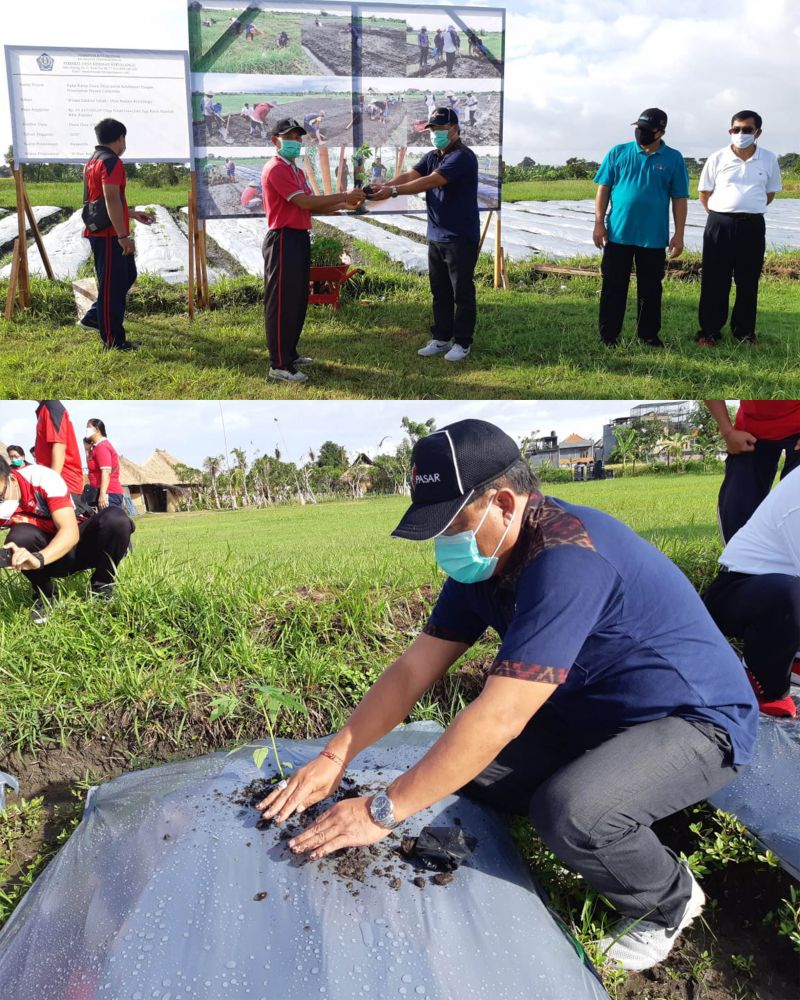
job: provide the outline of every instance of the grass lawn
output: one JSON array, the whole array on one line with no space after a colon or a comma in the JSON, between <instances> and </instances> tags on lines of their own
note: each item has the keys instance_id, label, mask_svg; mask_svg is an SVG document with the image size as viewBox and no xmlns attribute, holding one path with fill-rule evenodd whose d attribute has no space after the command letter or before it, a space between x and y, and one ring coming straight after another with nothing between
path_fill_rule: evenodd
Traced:
<instances>
[{"instance_id":1,"label":"grass lawn","mask_svg":"<svg viewBox=\"0 0 800 1000\"><path fill-rule=\"evenodd\" d=\"M504 183L502 191L503 200L511 202L527 200L571 200L594 199L598 186L590 179L583 180L552 180L519 181ZM783 191L776 196L779 198L800 198L800 177L783 177ZM698 179L693 177L690 181L691 198L696 198Z\"/></svg>"},{"instance_id":2,"label":"grass lawn","mask_svg":"<svg viewBox=\"0 0 800 1000\"><path fill-rule=\"evenodd\" d=\"M263 735L246 685L255 680L282 686L301 696L310 710L307 719L280 715L277 728L283 736L320 735L336 727L385 665L405 647L424 621L441 580L430 545L402 543L388 537L408 502L401 498L375 498L363 501L252 511L147 516L138 520L134 551L122 564L116 601L98 608L84 602L81 579L71 579L51 621L43 629L30 623L28 583L6 574L0 579L0 656L4 695L0 705L0 768L24 776L59 767L58 807L50 797L13 803L0 817L0 923L10 912L76 820L86 785L127 769L216 748ZM690 992L736 972L730 955L753 955L749 977L755 983L771 977L776 997L793 967L791 948L773 929L767 954L754 945L747 916L783 906L790 880L754 848L731 822L700 806L676 818L664 835L676 850L684 849L720 903L708 911L709 929L695 928L665 968L679 998L704 995ZM714 511L720 476L649 477L555 486L548 490L569 500L595 505L619 516L675 558L697 584L711 575L719 546ZM516 824L516 837L573 933L588 945L609 916L603 904L579 879L563 871L526 824ZM497 641L487 635L414 712L413 717L446 723L480 687L480 668L491 660ZM647 993L643 977L610 977L609 986L618 997L667 996ZM224 691L242 696L232 715L211 721L212 700ZM64 788L75 793L75 805L64 805ZM742 890L758 879L757 899Z\"/></svg>"},{"instance_id":3,"label":"grass lawn","mask_svg":"<svg viewBox=\"0 0 800 1000\"><path fill-rule=\"evenodd\" d=\"M632 331L631 302L623 344L613 352L601 346L596 330L599 277L545 278L534 281L527 266L511 267L512 293L490 288L491 263L483 260L478 296L479 318L472 358L458 366L415 353L426 342L431 320L427 278L400 272L377 251L361 246L357 249L368 272L338 315L326 307L310 307L301 345L317 362L305 386L287 386L268 381L259 280L245 277L216 287L216 309L198 315L192 325L185 314L185 290L150 279L141 281L131 298L127 330L145 346L134 356L101 353L98 337L77 328L69 283L34 282L35 308L9 323L0 318L0 384L9 398L38 398L49 395L78 398L687 398L713 397L738 398L792 397L798 390L797 358L800 353L800 298L795 280L763 280L760 309L761 346L754 348L726 340L714 351L694 345L698 291L697 280L668 280L665 289L663 338L669 349L657 352L638 344ZM47 352L36 349L46 335Z\"/></svg>"},{"instance_id":4,"label":"grass lawn","mask_svg":"<svg viewBox=\"0 0 800 1000\"><path fill-rule=\"evenodd\" d=\"M314 73L314 63L302 49L301 14L258 10L244 7L240 9L206 9L202 11L191 11L189 15L189 41L192 72L240 73L251 72L281 75ZM260 33L251 40L246 40L244 27L251 22ZM277 49L276 38L282 31L289 35L288 46ZM237 17L242 25L241 33L236 37L230 24L230 17ZM206 20L216 22L208 26L202 23Z\"/></svg>"},{"instance_id":5,"label":"grass lawn","mask_svg":"<svg viewBox=\"0 0 800 1000\"><path fill-rule=\"evenodd\" d=\"M26 188L32 205L51 205L76 210L83 206L83 185L81 181L69 182L26 182ZM126 197L129 205L145 205L154 204L172 208L179 208L187 205L188 195L188 186L181 186L155 188L142 184L135 180L129 180L126 187ZM0 178L0 207L16 209L16 192L13 178Z\"/></svg>"}]
</instances>

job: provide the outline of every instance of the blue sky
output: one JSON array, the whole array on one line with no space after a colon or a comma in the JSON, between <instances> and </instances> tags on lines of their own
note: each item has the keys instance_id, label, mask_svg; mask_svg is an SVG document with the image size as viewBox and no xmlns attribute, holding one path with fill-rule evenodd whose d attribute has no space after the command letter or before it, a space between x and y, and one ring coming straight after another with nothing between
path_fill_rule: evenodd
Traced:
<instances>
[{"instance_id":1,"label":"blue sky","mask_svg":"<svg viewBox=\"0 0 800 1000\"><path fill-rule=\"evenodd\" d=\"M765 119L763 145L777 152L800 151L795 109L800 105L800 74L796 71L800 43L800 8L796 0L564 0L516 0L505 5L508 13L505 121L505 157L512 164L527 154L539 162L560 163L573 154L598 160L609 146L632 137L630 124L646 106L661 106L671 118L666 140L689 156L703 156L726 143L730 115L743 108L755 108ZM25 5L5 3L0 30L3 43L82 46L184 48L187 44L185 0L145 0L113 4L113 16L98 18L93 0L38 0L34 19ZM0 141L4 150L10 142L5 74L0 74Z\"/></svg>"},{"instance_id":2,"label":"blue sky","mask_svg":"<svg viewBox=\"0 0 800 1000\"><path fill-rule=\"evenodd\" d=\"M226 401L221 404L215 401L64 401L80 438L83 434L86 420L97 416L105 421L110 439L121 453L135 461L145 461L158 446L188 464L198 468L205 457L225 451L222 427L223 418L229 449L240 446L250 454L272 453L277 444L285 458L304 462L309 448L317 449L326 439L344 445L351 454L363 451L375 455L383 438L382 451L394 450L403 439L402 416L421 421L434 417L439 427L466 417L493 421L518 440L529 433L541 437L554 429L561 439L574 432L586 437L600 438L603 425L611 418L625 415L641 400L609 401L353 401L297 402ZM0 442L5 445L18 444L27 449L34 442L36 401L0 401Z\"/></svg>"}]
</instances>

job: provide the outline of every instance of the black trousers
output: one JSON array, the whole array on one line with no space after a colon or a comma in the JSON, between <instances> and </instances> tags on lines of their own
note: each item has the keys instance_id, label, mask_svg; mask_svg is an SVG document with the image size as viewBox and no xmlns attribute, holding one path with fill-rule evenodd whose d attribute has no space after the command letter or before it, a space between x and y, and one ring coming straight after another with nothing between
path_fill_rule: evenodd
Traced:
<instances>
[{"instance_id":1,"label":"black trousers","mask_svg":"<svg viewBox=\"0 0 800 1000\"><path fill-rule=\"evenodd\" d=\"M795 450L800 438L800 433L781 440L770 440L758 439L754 451L727 456L725 474L718 498L718 511L721 534L726 543L746 523L760 504L768 495L774 482L781 456L786 453L781 478L800 465L800 451Z\"/></svg>"},{"instance_id":2,"label":"black trousers","mask_svg":"<svg viewBox=\"0 0 800 1000\"><path fill-rule=\"evenodd\" d=\"M765 252L765 221L763 215L744 215L709 212L704 233L699 312L700 334L710 338L719 338L728 317L729 300L732 281L736 286L735 302L731 315L731 332L736 339L755 338L758 290Z\"/></svg>"},{"instance_id":3,"label":"black trousers","mask_svg":"<svg viewBox=\"0 0 800 1000\"><path fill-rule=\"evenodd\" d=\"M691 894L692 884L688 870L655 834L651 824L711 795L735 778L729 734L710 723L691 722L672 716L603 734L590 733L568 725L545 705L486 769L460 791L510 814L527 815L546 845L568 866L583 876L589 885L605 896L626 917L647 919L671 928L677 924Z\"/></svg>"},{"instance_id":4,"label":"black trousers","mask_svg":"<svg viewBox=\"0 0 800 1000\"><path fill-rule=\"evenodd\" d=\"M55 590L54 580L88 569L92 570L91 583L93 588L108 586L114 583L117 568L128 550L131 536L135 530L135 525L121 507L109 506L79 525L80 536L77 545L60 559L37 570L23 572L38 595L49 599L54 596ZM12 542L33 552L44 548L53 537L35 526L30 524L16 524L9 531L5 542Z\"/></svg>"},{"instance_id":5,"label":"black trousers","mask_svg":"<svg viewBox=\"0 0 800 1000\"><path fill-rule=\"evenodd\" d=\"M767 700L779 699L789 694L792 664L800 643L800 578L784 574L770 573L759 575L723 571L713 581L704 598L707 609L724 635L744 641L744 660L760 684Z\"/></svg>"},{"instance_id":6,"label":"black trousers","mask_svg":"<svg viewBox=\"0 0 800 1000\"><path fill-rule=\"evenodd\" d=\"M426 67L428 64L428 47L420 45L420 61L419 63L420 67Z\"/></svg>"},{"instance_id":7,"label":"black trousers","mask_svg":"<svg viewBox=\"0 0 800 1000\"><path fill-rule=\"evenodd\" d=\"M658 337L661 325L662 282L665 269L666 249L640 247L609 242L604 248L601 265L602 282L599 312L599 332L603 341L614 343L618 338L622 328L626 308L629 283L634 262L636 269L637 291L637 335L642 339L649 340Z\"/></svg>"},{"instance_id":8,"label":"black trousers","mask_svg":"<svg viewBox=\"0 0 800 1000\"><path fill-rule=\"evenodd\" d=\"M452 76L455 62L456 52L445 52L446 68L446 74L448 77Z\"/></svg>"},{"instance_id":9,"label":"black trousers","mask_svg":"<svg viewBox=\"0 0 800 1000\"><path fill-rule=\"evenodd\" d=\"M97 327L102 343L108 347L119 347L126 342L124 323L127 296L137 277L137 271L134 254L124 255L115 236L103 237L89 237L93 254L98 286L98 298L84 316L84 322Z\"/></svg>"},{"instance_id":10,"label":"black trousers","mask_svg":"<svg viewBox=\"0 0 800 1000\"><path fill-rule=\"evenodd\" d=\"M428 254L429 279L433 300L434 323L432 330L434 337L441 341L453 339L464 348L469 347L473 341L477 312L474 272L478 257L478 244L466 239L460 239L447 242L430 242Z\"/></svg>"},{"instance_id":11,"label":"black trousers","mask_svg":"<svg viewBox=\"0 0 800 1000\"><path fill-rule=\"evenodd\" d=\"M267 231L262 247L264 262L264 303L266 336L272 368L290 368L298 356L297 347L307 313L310 266L310 237L307 230L285 228Z\"/></svg>"}]
</instances>

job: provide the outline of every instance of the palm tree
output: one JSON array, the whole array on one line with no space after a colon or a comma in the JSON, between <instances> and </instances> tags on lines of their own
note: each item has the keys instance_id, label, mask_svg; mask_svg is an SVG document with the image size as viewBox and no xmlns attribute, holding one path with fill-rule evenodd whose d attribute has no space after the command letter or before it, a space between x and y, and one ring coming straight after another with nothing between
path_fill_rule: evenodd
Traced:
<instances>
[{"instance_id":1,"label":"palm tree","mask_svg":"<svg viewBox=\"0 0 800 1000\"><path fill-rule=\"evenodd\" d=\"M237 466L241 474L241 478L243 494L243 502L245 506L249 505L249 499L246 480L247 474L247 459L246 452L240 448L235 448L231 450L231 455L235 458Z\"/></svg>"},{"instance_id":2,"label":"palm tree","mask_svg":"<svg viewBox=\"0 0 800 1000\"><path fill-rule=\"evenodd\" d=\"M212 490L214 497L217 509L220 509L220 505L216 482L219 473L224 461L222 454L216 456L210 456L204 459L203 464L203 468L209 475L211 479Z\"/></svg>"}]
</instances>

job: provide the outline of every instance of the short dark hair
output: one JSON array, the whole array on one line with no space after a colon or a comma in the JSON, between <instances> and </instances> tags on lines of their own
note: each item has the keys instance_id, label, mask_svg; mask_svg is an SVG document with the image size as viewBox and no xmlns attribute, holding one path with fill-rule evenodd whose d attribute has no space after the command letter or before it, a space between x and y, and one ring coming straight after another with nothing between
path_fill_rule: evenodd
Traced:
<instances>
[{"instance_id":1,"label":"short dark hair","mask_svg":"<svg viewBox=\"0 0 800 1000\"><path fill-rule=\"evenodd\" d=\"M6 451L9 455L13 452L17 453L23 458L25 457L25 453L24 449L20 446L16 445L7 445Z\"/></svg>"},{"instance_id":2,"label":"short dark hair","mask_svg":"<svg viewBox=\"0 0 800 1000\"><path fill-rule=\"evenodd\" d=\"M762 125L762 119L760 115L754 111L750 110L745 110L735 113L731 120L731 127L737 121L741 121L751 118L755 121L757 129L761 129Z\"/></svg>"},{"instance_id":3,"label":"short dark hair","mask_svg":"<svg viewBox=\"0 0 800 1000\"><path fill-rule=\"evenodd\" d=\"M98 143L103 144L116 141L121 137L127 135L127 128L120 122L111 118L100 120L95 127L95 133Z\"/></svg>"},{"instance_id":4,"label":"short dark hair","mask_svg":"<svg viewBox=\"0 0 800 1000\"><path fill-rule=\"evenodd\" d=\"M106 428L104 423L101 419L97 418L91 418L87 421L87 425L92 426L99 430L103 437L107 437Z\"/></svg>"},{"instance_id":5,"label":"short dark hair","mask_svg":"<svg viewBox=\"0 0 800 1000\"><path fill-rule=\"evenodd\" d=\"M478 499L490 490L510 489L517 494L529 494L539 489L539 483L528 462L524 457L520 457L508 470L490 482L475 489L475 495L473 499Z\"/></svg>"}]
</instances>

